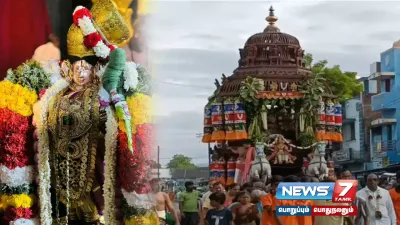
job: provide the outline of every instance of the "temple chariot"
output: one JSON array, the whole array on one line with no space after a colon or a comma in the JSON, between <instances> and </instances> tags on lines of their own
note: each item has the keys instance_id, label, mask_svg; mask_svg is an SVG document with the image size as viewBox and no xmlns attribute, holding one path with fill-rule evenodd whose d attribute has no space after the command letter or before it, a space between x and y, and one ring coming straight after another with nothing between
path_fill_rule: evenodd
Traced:
<instances>
[{"instance_id":1,"label":"temple chariot","mask_svg":"<svg viewBox=\"0 0 400 225\"><path fill-rule=\"evenodd\" d=\"M298 39L293 36L282 32L275 24L278 19L274 14L274 10L271 6L269 15L266 19L269 24L263 32L257 33L248 38L243 48L239 49L240 58L237 67L229 77L222 74L221 80L215 80L216 89L204 109L204 127L203 142L213 144L209 150L212 160L210 164L211 179L222 181L228 185L232 183L243 183L252 179L260 179L265 182L275 174L284 175L297 174L303 174L321 179L325 176L334 176L334 166L330 156L330 147L334 144L342 141L341 129L342 121L342 113L341 106L319 80L321 75L311 71L304 58L305 54Z\"/></svg>"}]
</instances>

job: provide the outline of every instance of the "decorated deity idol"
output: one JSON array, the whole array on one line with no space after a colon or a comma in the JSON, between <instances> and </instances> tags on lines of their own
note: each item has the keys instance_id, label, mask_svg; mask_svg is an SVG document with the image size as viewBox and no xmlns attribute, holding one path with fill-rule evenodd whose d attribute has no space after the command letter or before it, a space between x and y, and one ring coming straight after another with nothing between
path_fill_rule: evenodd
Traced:
<instances>
[{"instance_id":1,"label":"decorated deity idol","mask_svg":"<svg viewBox=\"0 0 400 225\"><path fill-rule=\"evenodd\" d=\"M148 197L149 187L147 187L149 166L147 162L151 145L151 115L149 111L150 89L149 82L150 76L142 66L126 60L125 51L115 47L129 38L129 29L110 0L96 0L90 10L80 6L75 9L73 16L74 23L70 27L67 38L68 60L63 61L60 68L61 78L48 88L40 91L41 100L33 106L35 133L35 143L26 143L35 147L38 173L38 212L36 218L42 225L63 224L102 224L115 225L123 221L126 224L154 224L153 202ZM8 179L14 179L9 188L15 188L15 181L21 182L28 177L21 171ZM31 197L32 206L36 198ZM2 172L0 178L4 181ZM119 206L115 202L122 202ZM10 206L21 207L16 204ZM120 211L121 217L116 214Z\"/></svg>"},{"instance_id":2,"label":"decorated deity idol","mask_svg":"<svg viewBox=\"0 0 400 225\"><path fill-rule=\"evenodd\" d=\"M279 135L275 140L273 146L273 152L268 158L269 160L274 159L274 164L293 164L297 157L291 154L292 150L290 146L286 143L283 137Z\"/></svg>"}]
</instances>

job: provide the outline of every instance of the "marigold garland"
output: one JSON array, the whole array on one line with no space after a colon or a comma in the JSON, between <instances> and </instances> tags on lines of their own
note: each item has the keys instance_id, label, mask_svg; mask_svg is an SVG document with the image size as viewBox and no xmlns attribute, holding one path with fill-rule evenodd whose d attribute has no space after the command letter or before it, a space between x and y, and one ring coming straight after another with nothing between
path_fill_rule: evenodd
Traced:
<instances>
[{"instance_id":1,"label":"marigold garland","mask_svg":"<svg viewBox=\"0 0 400 225\"><path fill-rule=\"evenodd\" d=\"M135 127L138 125L142 124L151 123L152 121L152 112L151 97L147 95L141 93L137 93L128 97L126 100L130 112L132 116L131 120L131 124L133 132L133 133L137 133ZM123 121L119 121L119 128L121 131L126 132Z\"/></svg>"},{"instance_id":2,"label":"marigold garland","mask_svg":"<svg viewBox=\"0 0 400 225\"><path fill-rule=\"evenodd\" d=\"M36 197L33 195L19 194L17 195L4 195L0 197L1 203L1 208L4 210L8 208L9 207L19 208L20 207L24 208L28 208L32 207L35 203L36 201Z\"/></svg>"},{"instance_id":3,"label":"marigold garland","mask_svg":"<svg viewBox=\"0 0 400 225\"><path fill-rule=\"evenodd\" d=\"M33 104L37 101L38 97L35 91L30 91L29 89L22 86L18 84L14 84L9 81L4 80L0 82L0 108L6 108L23 116L27 117L32 115L32 108Z\"/></svg>"}]
</instances>

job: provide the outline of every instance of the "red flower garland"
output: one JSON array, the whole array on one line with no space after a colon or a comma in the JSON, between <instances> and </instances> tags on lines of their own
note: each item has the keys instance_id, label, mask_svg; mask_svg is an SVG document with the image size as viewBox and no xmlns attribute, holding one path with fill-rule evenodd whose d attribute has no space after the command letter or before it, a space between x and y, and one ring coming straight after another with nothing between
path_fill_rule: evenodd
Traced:
<instances>
[{"instance_id":1,"label":"red flower garland","mask_svg":"<svg viewBox=\"0 0 400 225\"><path fill-rule=\"evenodd\" d=\"M122 188L129 192L135 191L140 194L147 193L149 190L148 184L147 186L150 165L148 161L149 155L152 145L152 134L152 124L144 124L136 127L136 133L134 139L134 150L132 154L129 150L127 142L127 138L126 133L120 132L118 136L119 144L119 168L118 173Z\"/></svg>"},{"instance_id":2,"label":"red flower garland","mask_svg":"<svg viewBox=\"0 0 400 225\"><path fill-rule=\"evenodd\" d=\"M21 208L23 207L16 208L12 208L10 207L5 211L4 216L5 220L10 221L12 221L23 218L25 219L29 219L33 218L33 213L32 209L28 208Z\"/></svg>"},{"instance_id":3,"label":"red flower garland","mask_svg":"<svg viewBox=\"0 0 400 225\"><path fill-rule=\"evenodd\" d=\"M0 110L0 145L3 150L1 157L1 161L4 165L10 169L14 169L17 167L24 167L29 163L29 159L28 150L26 145L27 141L27 133L29 129L29 119L19 114L4 108Z\"/></svg>"},{"instance_id":4,"label":"red flower garland","mask_svg":"<svg viewBox=\"0 0 400 225\"><path fill-rule=\"evenodd\" d=\"M89 17L91 20L92 18L90 11L86 8L82 8L78 10L73 14L73 23L77 26L79 27L79 22L77 21L85 16Z\"/></svg>"},{"instance_id":5,"label":"red flower garland","mask_svg":"<svg viewBox=\"0 0 400 225\"><path fill-rule=\"evenodd\" d=\"M111 52L117 48L113 45L110 44L106 46L109 48L110 48L110 52Z\"/></svg>"},{"instance_id":6,"label":"red flower garland","mask_svg":"<svg viewBox=\"0 0 400 225\"><path fill-rule=\"evenodd\" d=\"M12 170L16 168L17 167L25 167L25 166L30 164L30 161L27 155L25 154L19 155L21 156L16 156L7 154L3 154L2 158L1 160L3 165Z\"/></svg>"},{"instance_id":7,"label":"red flower garland","mask_svg":"<svg viewBox=\"0 0 400 225\"><path fill-rule=\"evenodd\" d=\"M42 89L39 94L39 98L40 100L45 93L46 93L47 89Z\"/></svg>"},{"instance_id":8,"label":"red flower garland","mask_svg":"<svg viewBox=\"0 0 400 225\"><path fill-rule=\"evenodd\" d=\"M107 54L108 54L113 51L116 47L112 45L106 45L103 41L103 39L100 34L96 31L92 31L91 28L88 28L83 25L83 27L79 27L79 21L80 19L84 19L84 17L88 17L91 21L92 20L92 16L89 10L88 9L81 6L78 6L75 10L73 14L73 23L81 29L91 29L86 31L82 30L85 34L87 34L84 38L84 44L87 48L92 49L94 49L95 52L98 57L103 59L107 59L109 56L103 55L106 53L101 53L102 49L103 51L105 46L106 47L110 50ZM100 47L100 49L96 50L95 46ZM96 29L93 25L93 29L96 30ZM87 35L88 32L93 32L88 34Z\"/></svg>"},{"instance_id":9,"label":"red flower garland","mask_svg":"<svg viewBox=\"0 0 400 225\"><path fill-rule=\"evenodd\" d=\"M98 42L102 40L102 37L96 32L97 33L92 33L84 37L84 44L87 48L91 48L95 47L98 43Z\"/></svg>"}]
</instances>

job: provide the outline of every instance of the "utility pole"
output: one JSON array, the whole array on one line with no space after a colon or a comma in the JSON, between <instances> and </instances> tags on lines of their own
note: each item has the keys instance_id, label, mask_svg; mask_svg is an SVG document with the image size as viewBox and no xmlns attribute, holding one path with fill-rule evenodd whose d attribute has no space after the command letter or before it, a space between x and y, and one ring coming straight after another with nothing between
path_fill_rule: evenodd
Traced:
<instances>
[{"instance_id":1,"label":"utility pole","mask_svg":"<svg viewBox=\"0 0 400 225\"><path fill-rule=\"evenodd\" d=\"M160 178L160 148L161 147L157 146L157 174L159 180Z\"/></svg>"}]
</instances>

